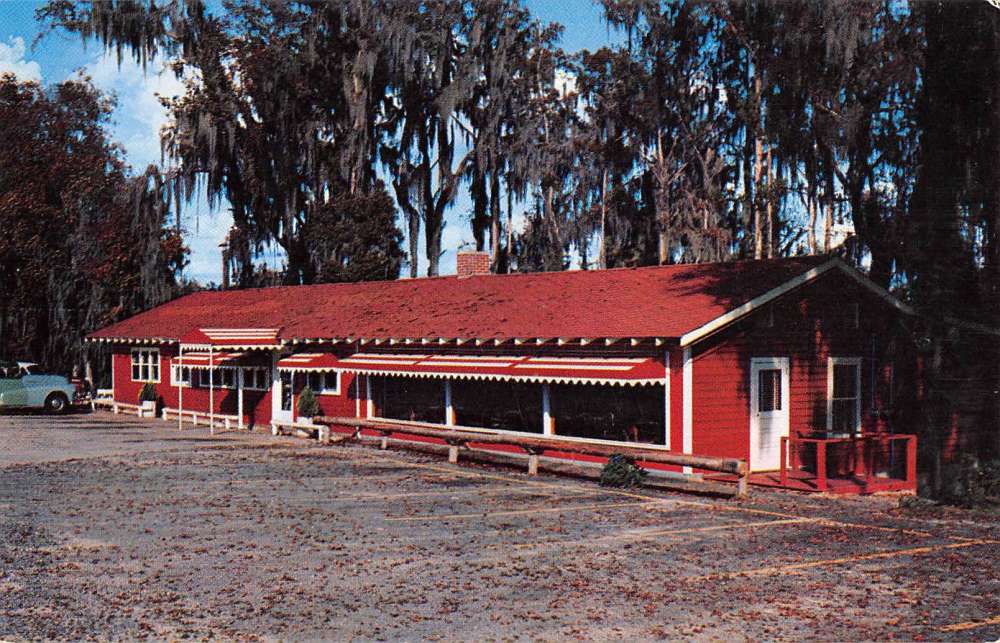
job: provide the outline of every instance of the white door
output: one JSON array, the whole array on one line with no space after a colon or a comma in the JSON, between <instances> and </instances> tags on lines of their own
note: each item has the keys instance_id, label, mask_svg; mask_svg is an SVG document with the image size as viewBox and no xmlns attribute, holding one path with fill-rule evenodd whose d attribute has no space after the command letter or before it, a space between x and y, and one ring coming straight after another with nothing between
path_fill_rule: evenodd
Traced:
<instances>
[{"instance_id":1,"label":"white door","mask_svg":"<svg viewBox=\"0 0 1000 643\"><path fill-rule=\"evenodd\" d=\"M272 387L272 419L276 421L285 422L293 422L293 374L291 371L275 369Z\"/></svg>"},{"instance_id":2,"label":"white door","mask_svg":"<svg viewBox=\"0 0 1000 643\"><path fill-rule=\"evenodd\" d=\"M780 453L781 437L789 435L789 359L782 357L756 358L751 359L750 388L750 471L763 471L780 469Z\"/></svg>"}]
</instances>

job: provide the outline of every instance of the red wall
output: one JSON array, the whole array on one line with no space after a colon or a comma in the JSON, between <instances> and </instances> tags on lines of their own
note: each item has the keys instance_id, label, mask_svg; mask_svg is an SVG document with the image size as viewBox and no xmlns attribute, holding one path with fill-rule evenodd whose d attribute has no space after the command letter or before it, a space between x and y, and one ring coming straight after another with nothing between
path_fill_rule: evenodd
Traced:
<instances>
[{"instance_id":1,"label":"red wall","mask_svg":"<svg viewBox=\"0 0 1000 643\"><path fill-rule=\"evenodd\" d=\"M139 403L139 394L145 382L131 381L131 346L117 347L112 355L114 374L114 396L117 401L133 404ZM356 405L353 388L354 376L346 373L341 375L340 395L317 395L324 415L354 416ZM268 424L272 416L272 390L263 391L244 390L244 415L251 426ZM180 401L177 388L170 385L170 365L177 353L176 346L160 346L160 382L154 384L164 406L177 409ZM234 415L238 414L238 392L234 389L215 388L213 409L215 413ZM205 412L209 410L210 395L209 388L195 387L183 389L183 409ZM271 357L269 353L262 353L246 365L271 366ZM305 384L305 378L297 373L295 402L297 403L298 393Z\"/></svg>"},{"instance_id":2,"label":"red wall","mask_svg":"<svg viewBox=\"0 0 1000 643\"><path fill-rule=\"evenodd\" d=\"M861 287L850 278L835 271L807 286L773 302L773 326L769 322L772 312L765 307L693 347L692 444L694 454L744 458L750 457L750 360L755 357L788 357L790 365L789 398L790 433L803 435L826 430L828 357L862 357L861 378L862 431L868 432L885 428L873 413L873 372L880 377L885 373L888 359L883 355L897 315L885 302ZM855 328L851 303L859 303L859 327ZM882 406L880 399L874 406Z\"/></svg>"},{"instance_id":3,"label":"red wall","mask_svg":"<svg viewBox=\"0 0 1000 643\"><path fill-rule=\"evenodd\" d=\"M805 434L826 429L827 357L862 357L862 425L864 431L885 430L884 424L873 413L873 374L884 378L889 361L884 355L896 329L897 312L840 271L832 271L812 284L791 293L693 346L692 453L749 459L750 404L749 399L750 358L758 357L788 357L790 362L790 431ZM318 395L323 415L354 417L358 412L358 397L362 418L366 411L364 379L343 372L339 395ZM683 349L670 348L670 429L672 450L683 451ZM142 383L130 381L130 347L122 346L114 354L115 396L118 401L136 403ZM245 392L245 409L255 424L266 424L271 418L271 392ZM156 387L166 405L177 408L177 390L169 385L169 363L176 347L161 347L161 382ZM184 389L184 409L208 410L208 389ZM214 411L235 415L237 395L234 390L216 390ZM854 326L851 304L857 302L860 308L860 328ZM307 379L296 374L296 397ZM270 354L261 354L260 365L270 365Z\"/></svg>"},{"instance_id":4,"label":"red wall","mask_svg":"<svg viewBox=\"0 0 1000 643\"><path fill-rule=\"evenodd\" d=\"M322 415L337 417L356 417L357 405L355 387L358 377L351 373L341 373L339 394L320 394L316 396ZM294 385L293 412L297 418L297 407L299 394L307 382L307 377L301 373L294 373ZM365 394L363 387L359 395L363 398ZM362 416L365 411L363 405L361 411Z\"/></svg>"}]
</instances>

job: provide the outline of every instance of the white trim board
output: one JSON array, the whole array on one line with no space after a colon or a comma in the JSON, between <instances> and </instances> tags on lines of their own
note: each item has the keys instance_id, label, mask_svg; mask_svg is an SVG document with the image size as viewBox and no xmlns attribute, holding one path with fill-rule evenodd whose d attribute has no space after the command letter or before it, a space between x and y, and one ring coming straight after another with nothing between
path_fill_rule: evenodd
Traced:
<instances>
[{"instance_id":1,"label":"white trim board","mask_svg":"<svg viewBox=\"0 0 1000 643\"><path fill-rule=\"evenodd\" d=\"M773 289L681 336L680 347L687 347L785 294L818 278L831 270L838 269L860 285L905 314L916 315L915 311L853 268L845 264L840 258L834 258L805 272Z\"/></svg>"}]
</instances>

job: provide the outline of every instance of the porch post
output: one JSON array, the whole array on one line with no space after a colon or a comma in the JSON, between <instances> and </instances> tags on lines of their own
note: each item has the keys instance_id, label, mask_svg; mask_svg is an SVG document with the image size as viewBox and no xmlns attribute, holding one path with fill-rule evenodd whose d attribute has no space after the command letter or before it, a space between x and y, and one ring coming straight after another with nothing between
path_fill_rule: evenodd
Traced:
<instances>
[{"instance_id":1,"label":"porch post","mask_svg":"<svg viewBox=\"0 0 1000 643\"><path fill-rule=\"evenodd\" d=\"M183 344L178 344L178 373L179 377L177 382L178 390L178 430L182 430L183 406L183 370L184 366L182 358L183 348Z\"/></svg>"},{"instance_id":2,"label":"porch post","mask_svg":"<svg viewBox=\"0 0 1000 643\"><path fill-rule=\"evenodd\" d=\"M213 346L209 345L209 385L210 390L209 409L209 422L210 434L214 434L214 359Z\"/></svg>"},{"instance_id":3,"label":"porch post","mask_svg":"<svg viewBox=\"0 0 1000 643\"><path fill-rule=\"evenodd\" d=\"M787 486L788 467L787 466L789 442L789 436L781 436L780 441L780 483L783 487Z\"/></svg>"},{"instance_id":4,"label":"porch post","mask_svg":"<svg viewBox=\"0 0 1000 643\"><path fill-rule=\"evenodd\" d=\"M549 436L554 435L554 424L551 411L551 407L550 388L549 384L542 384L542 391L543 435Z\"/></svg>"},{"instance_id":5,"label":"porch post","mask_svg":"<svg viewBox=\"0 0 1000 643\"><path fill-rule=\"evenodd\" d=\"M365 375L366 395L366 418L370 419L374 416L373 409L372 389L371 382L371 375Z\"/></svg>"},{"instance_id":6,"label":"porch post","mask_svg":"<svg viewBox=\"0 0 1000 643\"><path fill-rule=\"evenodd\" d=\"M446 426L455 426L455 414L453 404L451 380L445 379L444 384L445 412L445 422Z\"/></svg>"},{"instance_id":7,"label":"porch post","mask_svg":"<svg viewBox=\"0 0 1000 643\"><path fill-rule=\"evenodd\" d=\"M825 440L821 440L816 443L817 451L817 461L816 465L817 475L817 487L819 491L827 491L827 444Z\"/></svg>"},{"instance_id":8,"label":"porch post","mask_svg":"<svg viewBox=\"0 0 1000 643\"><path fill-rule=\"evenodd\" d=\"M682 416L682 453L691 455L693 447L693 363L691 347L686 347L683 352L682 383L682 405L683 409ZM694 471L691 466L686 466L682 468L684 474L690 474Z\"/></svg>"},{"instance_id":9,"label":"porch post","mask_svg":"<svg viewBox=\"0 0 1000 643\"><path fill-rule=\"evenodd\" d=\"M664 416L665 441L664 443L668 450L671 448L671 416L670 412L671 408L671 375L670 350L664 352L665 375Z\"/></svg>"},{"instance_id":10,"label":"porch post","mask_svg":"<svg viewBox=\"0 0 1000 643\"><path fill-rule=\"evenodd\" d=\"M238 413L238 429L242 430L244 426L244 369L240 367L236 369L236 373Z\"/></svg>"},{"instance_id":11,"label":"porch post","mask_svg":"<svg viewBox=\"0 0 1000 643\"><path fill-rule=\"evenodd\" d=\"M906 483L914 493L917 489L917 438L914 434L907 438L906 445Z\"/></svg>"}]
</instances>

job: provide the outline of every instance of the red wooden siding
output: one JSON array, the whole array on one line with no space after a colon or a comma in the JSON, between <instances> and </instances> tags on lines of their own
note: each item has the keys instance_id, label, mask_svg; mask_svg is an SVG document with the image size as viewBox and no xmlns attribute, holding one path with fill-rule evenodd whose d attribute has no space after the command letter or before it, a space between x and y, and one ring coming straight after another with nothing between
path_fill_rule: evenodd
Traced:
<instances>
[{"instance_id":1,"label":"red wooden siding","mask_svg":"<svg viewBox=\"0 0 1000 643\"><path fill-rule=\"evenodd\" d=\"M355 382L358 376L345 372L340 374L340 385L338 394L317 394L316 398L320 407L322 415L338 417L355 417L357 409ZM293 413L298 418L298 412L297 408L299 395L307 382L306 373L295 373L294 388ZM365 392L362 388L360 397L364 398ZM365 410L361 408L362 416Z\"/></svg>"},{"instance_id":2,"label":"red wooden siding","mask_svg":"<svg viewBox=\"0 0 1000 643\"><path fill-rule=\"evenodd\" d=\"M112 354L114 378L114 396L117 401L133 404L138 403L139 394L145 383L131 381L131 347L120 347ZM355 416L356 406L353 374L342 373L339 394L325 394L316 396L324 415ZM264 391L244 389L244 414L251 425L268 425L272 416L272 389ZM177 387L171 386L170 366L177 353L176 346L160 346L160 382L153 384L166 407L177 409L180 401ZM183 390L183 409L205 412L209 411L210 393L207 387L188 387ZM230 415L238 415L238 394L236 389L215 388L213 412ZM247 360L247 366L271 367L270 353L263 352ZM302 388L306 382L305 376L299 372L295 379L295 404Z\"/></svg>"},{"instance_id":3,"label":"red wooden siding","mask_svg":"<svg viewBox=\"0 0 1000 643\"><path fill-rule=\"evenodd\" d=\"M744 458L750 458L750 362L754 357L788 357L790 364L789 393L789 413L790 433L803 435L826 430L828 357L862 357L861 390L862 431L867 432L886 428L872 414L872 374L885 372L887 359L880 354L872 355L874 336L885 343L894 313L885 303L840 273L832 273L772 304L773 311L762 308L693 348L693 452L697 454ZM859 328L854 327L852 303L859 303ZM768 324L773 312L773 326Z\"/></svg>"}]
</instances>

